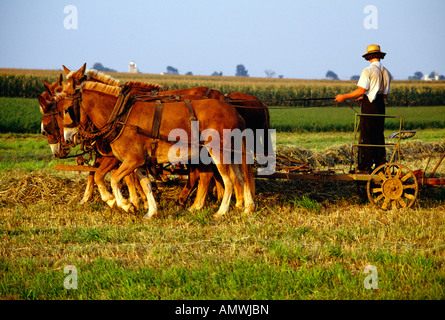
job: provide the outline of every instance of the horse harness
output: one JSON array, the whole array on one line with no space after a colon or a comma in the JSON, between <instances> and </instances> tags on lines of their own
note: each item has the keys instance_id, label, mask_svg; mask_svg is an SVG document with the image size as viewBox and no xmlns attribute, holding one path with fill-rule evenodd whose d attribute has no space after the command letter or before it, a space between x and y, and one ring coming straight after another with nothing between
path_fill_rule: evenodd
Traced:
<instances>
[{"instance_id":1,"label":"horse harness","mask_svg":"<svg viewBox=\"0 0 445 320\"><path fill-rule=\"evenodd\" d=\"M51 144L57 143L61 142L61 138L60 129L58 122L56 118L56 115L60 115L60 113L57 108L55 102L51 102L49 106L49 111L43 113L43 117L51 116L51 119L47 126L46 124L44 127L45 132L50 133L52 137L48 138L48 142Z\"/></svg>"},{"instance_id":2,"label":"horse harness","mask_svg":"<svg viewBox=\"0 0 445 320\"><path fill-rule=\"evenodd\" d=\"M143 135L152 139L151 146L150 155L147 160L153 164L157 164L155 155L157 144L159 140L171 142L168 137L160 134L160 128L162 120L163 108L163 103L167 102L184 101L188 109L190 117L190 121L197 121L190 99L182 100L181 96L167 95L169 96L149 95L133 95L130 87L124 84L106 124L101 128L96 128L93 126L83 127L80 121L80 109L82 105L81 89L77 89L74 95L70 98L65 98L73 100L73 104L64 111L69 113L72 123L64 126L68 128L82 126L82 137L85 139L94 139L100 137L103 142L110 144L117 140L123 132L124 127L130 128L136 131L138 134ZM135 125L128 125L127 120L136 101L151 102L155 102L155 110L152 122L152 127L150 131L145 130Z\"/></svg>"}]
</instances>

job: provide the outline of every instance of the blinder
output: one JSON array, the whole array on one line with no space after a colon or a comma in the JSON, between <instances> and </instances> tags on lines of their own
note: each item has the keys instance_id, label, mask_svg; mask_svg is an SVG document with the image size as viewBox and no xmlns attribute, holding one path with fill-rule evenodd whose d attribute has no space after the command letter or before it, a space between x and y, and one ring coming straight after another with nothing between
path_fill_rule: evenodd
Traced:
<instances>
[{"instance_id":1,"label":"blinder","mask_svg":"<svg viewBox=\"0 0 445 320\"><path fill-rule=\"evenodd\" d=\"M51 101L51 102L48 106L49 111L44 113L43 116L45 117L50 115L51 119L47 124L42 126L44 130L48 135L48 142L51 144L61 143L61 137L60 130L56 116L61 114L60 113L57 109L56 102L57 101Z\"/></svg>"},{"instance_id":2,"label":"blinder","mask_svg":"<svg viewBox=\"0 0 445 320\"><path fill-rule=\"evenodd\" d=\"M64 124L64 127L69 128L74 128L80 125L80 110L81 96L81 92L78 88L74 94L72 98L64 98L66 99L70 99L74 102L71 105L64 110L66 116L68 114L72 122L69 124Z\"/></svg>"}]
</instances>

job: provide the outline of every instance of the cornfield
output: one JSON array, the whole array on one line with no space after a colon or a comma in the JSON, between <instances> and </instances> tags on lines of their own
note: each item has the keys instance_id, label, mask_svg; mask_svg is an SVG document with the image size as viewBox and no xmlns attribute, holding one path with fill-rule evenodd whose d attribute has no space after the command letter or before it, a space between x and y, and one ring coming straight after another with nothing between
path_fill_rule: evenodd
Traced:
<instances>
[{"instance_id":1,"label":"cornfield","mask_svg":"<svg viewBox=\"0 0 445 320\"><path fill-rule=\"evenodd\" d=\"M313 106L313 101L294 101L298 99L331 98L340 93L345 93L356 89L356 82L352 81L312 80L282 79L238 77L159 75L119 73L112 73L112 76L122 81L137 80L160 84L169 89L179 89L197 86L207 86L225 93L236 92L242 92L253 95L263 101L269 106ZM387 106L434 106L445 105L445 81L427 83L418 81L393 81L391 92L387 102ZM44 90L43 83L44 79L50 82L56 81L60 71L1 69L0 74L0 97L15 97L34 98Z\"/></svg>"}]
</instances>

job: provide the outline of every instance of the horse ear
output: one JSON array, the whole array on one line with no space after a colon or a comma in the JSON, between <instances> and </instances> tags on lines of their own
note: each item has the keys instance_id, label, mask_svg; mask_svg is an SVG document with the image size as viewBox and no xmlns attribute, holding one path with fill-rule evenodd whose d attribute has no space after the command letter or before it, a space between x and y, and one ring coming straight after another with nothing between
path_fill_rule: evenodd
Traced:
<instances>
[{"instance_id":1,"label":"horse ear","mask_svg":"<svg viewBox=\"0 0 445 320\"><path fill-rule=\"evenodd\" d=\"M52 95L52 93L50 87L51 85L45 80L43 80L44 84L44 87L47 92L51 97Z\"/></svg>"},{"instance_id":2,"label":"horse ear","mask_svg":"<svg viewBox=\"0 0 445 320\"><path fill-rule=\"evenodd\" d=\"M61 72L59 76L58 83L57 81L58 86L62 86L63 78L63 76Z\"/></svg>"},{"instance_id":3,"label":"horse ear","mask_svg":"<svg viewBox=\"0 0 445 320\"><path fill-rule=\"evenodd\" d=\"M47 110L47 108L49 104L49 102L44 98L40 95L38 95L38 99L40 106L40 110L43 115Z\"/></svg>"},{"instance_id":4,"label":"horse ear","mask_svg":"<svg viewBox=\"0 0 445 320\"><path fill-rule=\"evenodd\" d=\"M66 75L68 75L71 71L63 65L62 66Z\"/></svg>"},{"instance_id":5,"label":"horse ear","mask_svg":"<svg viewBox=\"0 0 445 320\"><path fill-rule=\"evenodd\" d=\"M86 61L83 66L77 71L80 72L81 72L82 76L85 74L86 66Z\"/></svg>"},{"instance_id":6,"label":"horse ear","mask_svg":"<svg viewBox=\"0 0 445 320\"><path fill-rule=\"evenodd\" d=\"M72 78L77 79L75 80L80 80L84 76L86 68L86 63L84 63L84 65L78 70L72 74Z\"/></svg>"}]
</instances>

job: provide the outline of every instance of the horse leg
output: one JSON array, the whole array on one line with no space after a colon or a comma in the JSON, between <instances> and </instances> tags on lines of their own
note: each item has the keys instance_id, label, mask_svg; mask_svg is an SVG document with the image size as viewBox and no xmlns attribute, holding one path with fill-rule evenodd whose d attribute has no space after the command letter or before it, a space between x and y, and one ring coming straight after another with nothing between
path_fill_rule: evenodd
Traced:
<instances>
[{"instance_id":1,"label":"horse leg","mask_svg":"<svg viewBox=\"0 0 445 320\"><path fill-rule=\"evenodd\" d=\"M245 162L243 162L241 166L241 170L244 177L244 204L245 208L244 212L247 213L253 213L255 210L254 195L255 197L255 182L252 167L252 165Z\"/></svg>"},{"instance_id":2,"label":"horse leg","mask_svg":"<svg viewBox=\"0 0 445 320\"><path fill-rule=\"evenodd\" d=\"M94 172L90 172L87 179L87 185L85 190L84 195L81 201L80 200L80 204L83 204L89 201L92 197L94 185Z\"/></svg>"},{"instance_id":3,"label":"horse leg","mask_svg":"<svg viewBox=\"0 0 445 320\"><path fill-rule=\"evenodd\" d=\"M117 166L119 162L117 158L113 157L103 157L98 160L100 164L97 170L94 175L94 180L98 188L102 200L108 204L111 208L115 205L116 201L114 196L108 190L106 186L104 181L105 175Z\"/></svg>"},{"instance_id":4,"label":"horse leg","mask_svg":"<svg viewBox=\"0 0 445 320\"><path fill-rule=\"evenodd\" d=\"M138 192L142 199L143 203L143 208L147 210L148 210L148 205L146 196L145 192L142 187L140 183L139 179L137 176L136 172L133 173L134 178L135 186Z\"/></svg>"},{"instance_id":5,"label":"horse leg","mask_svg":"<svg viewBox=\"0 0 445 320\"><path fill-rule=\"evenodd\" d=\"M133 172L135 168L140 167L136 163L128 161L124 161L120 167L115 171L111 173L111 185L115 199L116 199L116 205L121 208L126 212L130 211L132 208L132 204L127 201L123 196L119 187L119 184L122 179Z\"/></svg>"},{"instance_id":6,"label":"horse leg","mask_svg":"<svg viewBox=\"0 0 445 320\"><path fill-rule=\"evenodd\" d=\"M148 206L149 207L148 212L144 217L147 218L151 218L156 216L157 214L157 206L152 190L151 186L151 182L148 175L148 171L144 168L141 167L137 168L136 173L147 198Z\"/></svg>"},{"instance_id":7,"label":"horse leg","mask_svg":"<svg viewBox=\"0 0 445 320\"><path fill-rule=\"evenodd\" d=\"M139 205L140 199L139 199L135 185L135 177L134 173L132 173L124 177L124 179L127 185L129 193L130 201L138 211L139 209Z\"/></svg>"},{"instance_id":8,"label":"horse leg","mask_svg":"<svg viewBox=\"0 0 445 320\"><path fill-rule=\"evenodd\" d=\"M211 163L212 167L214 176L213 182L214 181L216 187L216 191L217 199L220 200L223 198L224 191L224 187L222 179L215 165Z\"/></svg>"},{"instance_id":9,"label":"horse leg","mask_svg":"<svg viewBox=\"0 0 445 320\"><path fill-rule=\"evenodd\" d=\"M199 210L203 208L205 200L209 187L211 181L213 177L213 172L206 169L204 170L199 170L199 175L198 188L194 203L193 204L189 209L189 211L195 210Z\"/></svg>"},{"instance_id":10,"label":"horse leg","mask_svg":"<svg viewBox=\"0 0 445 320\"><path fill-rule=\"evenodd\" d=\"M233 182L234 180L234 189L235 193L236 201L235 207L240 210L245 208L244 207L244 179L238 164L234 164L230 166L230 177Z\"/></svg>"},{"instance_id":11,"label":"horse leg","mask_svg":"<svg viewBox=\"0 0 445 320\"><path fill-rule=\"evenodd\" d=\"M187 200L195 185L199 178L199 173L198 169L191 165L189 165L188 170L189 168L189 173L188 177L187 182L180 194L178 199L178 203L182 206L185 206Z\"/></svg>"},{"instance_id":12,"label":"horse leg","mask_svg":"<svg viewBox=\"0 0 445 320\"><path fill-rule=\"evenodd\" d=\"M230 164L226 164L218 163L216 165L224 184L224 191L223 198L221 202L220 207L217 212L213 215L216 218L220 217L227 213L229 209L230 202L233 191L234 186L233 182L230 177L230 167L229 169Z\"/></svg>"}]
</instances>

